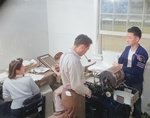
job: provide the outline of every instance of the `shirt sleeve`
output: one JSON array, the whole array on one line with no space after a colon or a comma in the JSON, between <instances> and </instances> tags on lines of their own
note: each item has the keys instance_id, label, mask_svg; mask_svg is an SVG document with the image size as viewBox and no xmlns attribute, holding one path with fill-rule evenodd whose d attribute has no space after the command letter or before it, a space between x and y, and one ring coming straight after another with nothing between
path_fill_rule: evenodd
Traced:
<instances>
[{"instance_id":1,"label":"shirt sleeve","mask_svg":"<svg viewBox=\"0 0 150 118\"><path fill-rule=\"evenodd\" d=\"M133 60L135 60L131 62L136 63L134 65L136 66L130 67L122 66L123 71L130 74L137 74L137 75L143 72L148 58L146 55L137 55L134 54L133 56ZM140 56L142 57L140 58L139 56Z\"/></svg>"},{"instance_id":2,"label":"shirt sleeve","mask_svg":"<svg viewBox=\"0 0 150 118\"><path fill-rule=\"evenodd\" d=\"M33 80L31 77L30 82L31 91L33 92L33 94L39 93L40 91L40 89L39 88Z\"/></svg>"},{"instance_id":3,"label":"shirt sleeve","mask_svg":"<svg viewBox=\"0 0 150 118\"><path fill-rule=\"evenodd\" d=\"M80 62L79 64L73 64L70 68L69 74L70 78L71 88L77 93L83 95L91 96L91 92L88 87L85 86L82 81L83 69L84 68L81 68Z\"/></svg>"},{"instance_id":4,"label":"shirt sleeve","mask_svg":"<svg viewBox=\"0 0 150 118\"><path fill-rule=\"evenodd\" d=\"M5 86L7 85L3 84L3 97L4 101L12 101L11 96L9 92Z\"/></svg>"}]
</instances>

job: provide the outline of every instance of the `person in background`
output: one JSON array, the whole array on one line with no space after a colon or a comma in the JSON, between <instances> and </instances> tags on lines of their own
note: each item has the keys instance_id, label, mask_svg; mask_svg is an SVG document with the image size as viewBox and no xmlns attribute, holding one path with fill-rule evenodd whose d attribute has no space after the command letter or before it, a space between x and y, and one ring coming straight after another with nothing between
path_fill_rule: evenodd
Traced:
<instances>
[{"instance_id":1,"label":"person in background","mask_svg":"<svg viewBox=\"0 0 150 118\"><path fill-rule=\"evenodd\" d=\"M73 47L66 52L61 56L59 65L60 69L61 76L63 85L62 98L62 103L65 110L65 118L85 118L85 100L84 96L87 96L89 99L91 96L91 90L87 87L85 86L83 81L85 80L84 77L84 68L81 64L80 60L80 56L82 56L89 50L91 43L92 45L92 40L87 36L83 34L77 36L74 42L74 43Z\"/></svg>"},{"instance_id":2,"label":"person in background","mask_svg":"<svg viewBox=\"0 0 150 118\"><path fill-rule=\"evenodd\" d=\"M23 59L19 58L17 60L13 60L9 65L9 73L8 78L4 80L3 87L3 98L5 102L4 105L3 113L3 117L1 118L21 118L22 116L22 108L21 108L24 101L26 99L37 93L41 92L40 91L38 87L31 77L25 76L24 77L25 71L23 64L22 65Z\"/></svg>"},{"instance_id":3,"label":"person in background","mask_svg":"<svg viewBox=\"0 0 150 118\"><path fill-rule=\"evenodd\" d=\"M119 58L118 63L114 62L113 63L114 66L118 66L119 67L123 70L125 74L125 78L126 82L125 83L130 87L137 89L139 92L139 97L138 101L134 104L134 111L132 115L136 118L140 118L141 116L141 96L143 89L143 79L144 81L143 75L146 63L148 59L148 54L146 50L139 44L139 40L140 40L142 34L141 30L137 27L132 27L128 29L128 31L127 35L126 40L128 44L124 51Z\"/></svg>"},{"instance_id":4,"label":"person in background","mask_svg":"<svg viewBox=\"0 0 150 118\"><path fill-rule=\"evenodd\" d=\"M54 116L58 116L64 113L65 111L61 101L61 94L63 89L63 85L59 86L53 93L53 99L54 103L55 111L53 114ZM62 76L61 75L61 73L59 71L59 66L57 65L53 66L51 68L58 77Z\"/></svg>"}]
</instances>

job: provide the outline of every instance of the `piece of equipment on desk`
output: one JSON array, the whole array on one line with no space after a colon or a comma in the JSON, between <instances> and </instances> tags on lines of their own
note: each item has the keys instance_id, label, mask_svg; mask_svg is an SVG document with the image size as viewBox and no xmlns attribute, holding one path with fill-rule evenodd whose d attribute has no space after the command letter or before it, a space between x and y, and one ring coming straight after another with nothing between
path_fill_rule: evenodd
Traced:
<instances>
[{"instance_id":1,"label":"piece of equipment on desk","mask_svg":"<svg viewBox=\"0 0 150 118\"><path fill-rule=\"evenodd\" d=\"M116 66L113 66L104 71L99 75L100 82L101 84L103 94L105 92L107 97L109 97L113 94L113 90L121 83L123 82L124 78L124 74L123 70Z\"/></svg>"},{"instance_id":2,"label":"piece of equipment on desk","mask_svg":"<svg viewBox=\"0 0 150 118\"><path fill-rule=\"evenodd\" d=\"M90 88L90 84L92 86L93 84L94 88L97 88L99 92L99 94L104 95L105 93L107 97L110 97L113 93L113 91L117 85L119 85L122 81L123 83L124 78L124 74L123 70L118 67L114 66L111 67L104 71L100 72L97 71L93 72L94 78L94 84L87 82L86 83ZM95 77L99 78L99 81L95 82Z\"/></svg>"},{"instance_id":3,"label":"piece of equipment on desk","mask_svg":"<svg viewBox=\"0 0 150 118\"><path fill-rule=\"evenodd\" d=\"M89 79L93 79L93 82L92 82L87 79L86 83L85 83L92 92L92 96L90 99L86 98L86 112L87 118L100 118L98 117L105 118L129 118L130 110L125 106L130 106L132 107L134 103L138 100L138 92L136 89L132 88L129 87L124 84L124 74L123 70L117 67L117 66L113 66L102 72L101 73L97 71L93 72L94 77L89 78Z\"/></svg>"},{"instance_id":4,"label":"piece of equipment on desk","mask_svg":"<svg viewBox=\"0 0 150 118\"><path fill-rule=\"evenodd\" d=\"M124 74L123 70L116 66L113 66L111 67L106 70L101 72L97 71L93 72L94 77L93 82L94 83L90 82L86 82L85 84L90 88L93 90L93 94L102 95L106 95L104 96L111 97L114 93L114 91L119 89L123 91L124 88L126 88L125 91L127 92L127 88L128 88L128 90L129 90L129 88L127 85L124 84ZM135 94L135 93L139 91L136 90L133 90L134 91L133 93L132 90L131 91L128 91L128 92ZM95 79L97 79L98 78L97 82ZM132 89L134 88L130 88L131 89Z\"/></svg>"}]
</instances>

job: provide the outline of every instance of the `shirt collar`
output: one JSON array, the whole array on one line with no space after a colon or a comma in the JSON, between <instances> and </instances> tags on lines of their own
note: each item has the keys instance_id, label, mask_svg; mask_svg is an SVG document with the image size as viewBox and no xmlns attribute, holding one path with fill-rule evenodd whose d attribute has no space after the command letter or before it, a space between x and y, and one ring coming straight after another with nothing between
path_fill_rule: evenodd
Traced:
<instances>
[{"instance_id":1,"label":"shirt collar","mask_svg":"<svg viewBox=\"0 0 150 118\"><path fill-rule=\"evenodd\" d=\"M74 54L77 58L81 59L81 57L77 54L79 53L77 53L72 49L70 48L68 52L70 52Z\"/></svg>"},{"instance_id":2,"label":"shirt collar","mask_svg":"<svg viewBox=\"0 0 150 118\"><path fill-rule=\"evenodd\" d=\"M16 79L24 76L22 75L16 75L14 79Z\"/></svg>"}]
</instances>

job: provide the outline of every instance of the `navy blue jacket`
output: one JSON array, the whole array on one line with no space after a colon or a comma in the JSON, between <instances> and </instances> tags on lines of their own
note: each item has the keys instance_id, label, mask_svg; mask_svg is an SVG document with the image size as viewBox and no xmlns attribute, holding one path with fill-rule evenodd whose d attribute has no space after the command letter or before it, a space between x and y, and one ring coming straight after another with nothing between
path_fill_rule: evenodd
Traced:
<instances>
[{"instance_id":1,"label":"navy blue jacket","mask_svg":"<svg viewBox=\"0 0 150 118\"><path fill-rule=\"evenodd\" d=\"M146 50L143 47L139 45L135 53L133 54L132 59L132 63L131 67L127 67L128 59L128 54L131 47L132 46L127 46L122 54L119 58L118 63L123 64L122 69L124 71L125 75L125 79L127 83L132 84L142 84L143 80L143 75L145 66L148 59L148 55Z\"/></svg>"}]
</instances>

